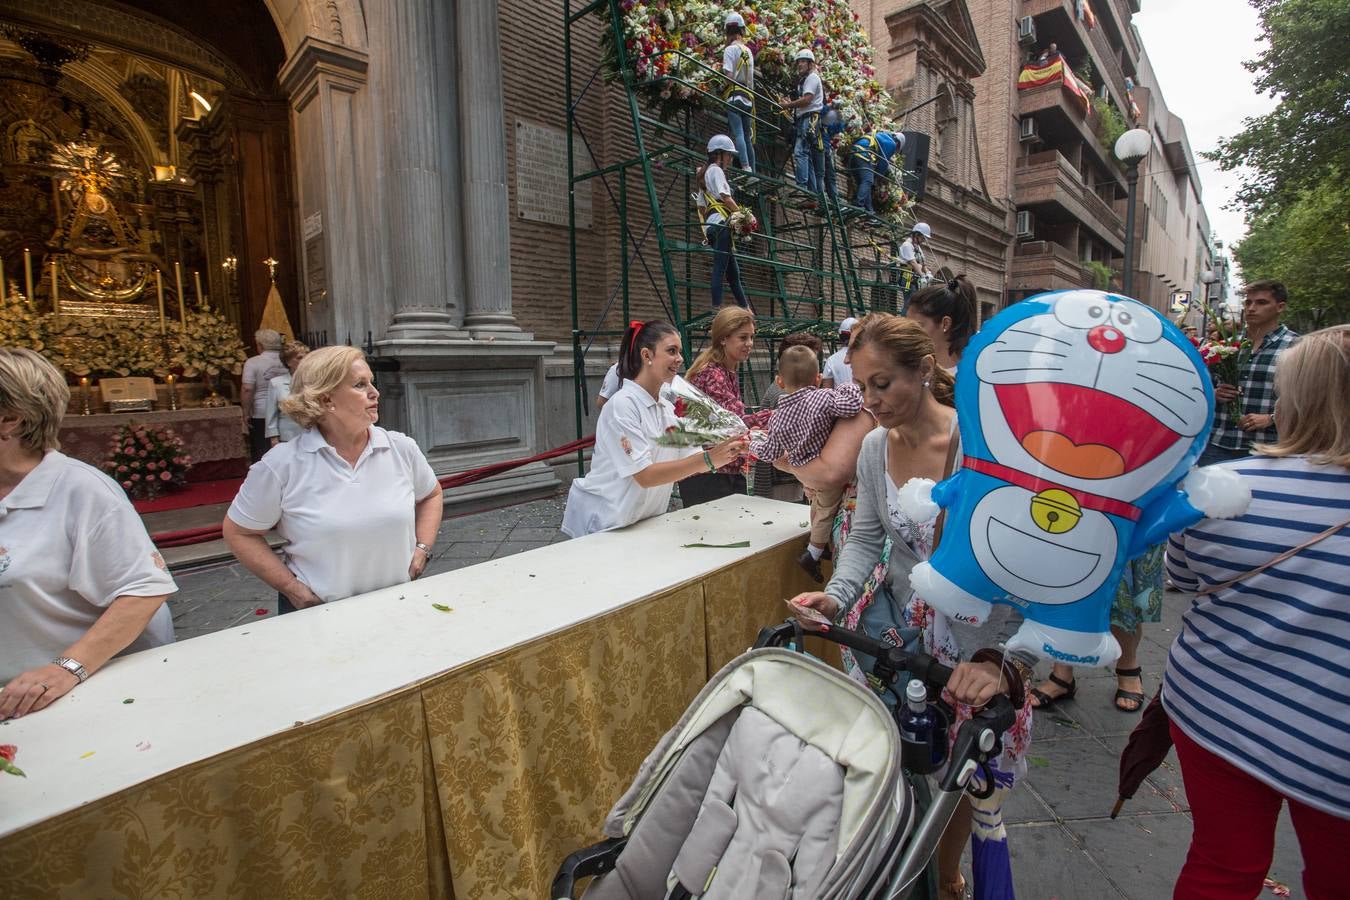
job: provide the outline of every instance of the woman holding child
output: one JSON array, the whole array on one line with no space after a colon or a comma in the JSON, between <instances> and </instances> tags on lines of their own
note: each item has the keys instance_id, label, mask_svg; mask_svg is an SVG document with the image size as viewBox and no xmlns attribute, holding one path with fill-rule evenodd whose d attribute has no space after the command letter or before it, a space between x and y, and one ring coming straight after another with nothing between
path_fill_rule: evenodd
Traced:
<instances>
[{"instance_id":1,"label":"woman holding child","mask_svg":"<svg viewBox=\"0 0 1350 900\"><path fill-rule=\"evenodd\" d=\"M619 367L621 387L601 410L596 429L596 440L590 474L572 482L561 528L571 538L620 527L666 512L670 496L670 484L700 473L709 474L739 458L746 446L745 438L733 438L708 449L660 446L656 441L668 428L677 424L672 404L660 397L660 388L676 378L683 363L679 332L666 321L633 322L625 334Z\"/></svg>"},{"instance_id":2,"label":"woman holding child","mask_svg":"<svg viewBox=\"0 0 1350 900\"><path fill-rule=\"evenodd\" d=\"M882 427L865 436L857 465L857 504L848 538L841 546L833 576L823 591L800 594L793 602L873 635L919 646L956 670L946 690L960 721L1000 691L1007 691L1019 710L1015 725L1004 736L1002 754L991 762L995 780L993 797L981 804L979 839L992 850L1005 840L999 810L1010 786L1025 770L1024 758L1030 735L1030 707L1020 671L997 650L983 649L964 662L948 620L926 604L908 584L911 567L930 556L938 535L937 518L917 523L900 512L898 498L901 488L913 477L941 481L958 465L959 450L952 375L937 364L933 342L918 324L890 314L871 314L853 332L850 361L866 407ZM941 842L938 855L941 897L963 897L965 888L959 867L961 854L972 827L971 804L964 799ZM978 895L993 896L1004 884L1012 890L1005 846L1001 854L977 854ZM880 560L885 564L884 577L870 585ZM888 537L892 548L889 560L883 558Z\"/></svg>"}]
</instances>

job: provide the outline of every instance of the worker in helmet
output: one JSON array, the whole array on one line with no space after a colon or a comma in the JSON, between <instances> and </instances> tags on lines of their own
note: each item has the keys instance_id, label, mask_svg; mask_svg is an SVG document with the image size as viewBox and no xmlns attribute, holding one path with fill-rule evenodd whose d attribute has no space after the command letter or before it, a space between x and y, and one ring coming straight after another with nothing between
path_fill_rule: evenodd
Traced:
<instances>
[{"instance_id":1,"label":"worker in helmet","mask_svg":"<svg viewBox=\"0 0 1350 900\"><path fill-rule=\"evenodd\" d=\"M720 133L710 139L707 146L707 162L697 170L696 176L701 187L696 199L707 243L715 250L711 276L711 301L714 308L721 306L724 279L729 285L738 305L748 309L750 305L742 284L738 265L733 252L733 238L729 223L730 216L738 209L725 170L734 163L737 153L735 145L729 136Z\"/></svg>"},{"instance_id":2,"label":"worker in helmet","mask_svg":"<svg viewBox=\"0 0 1350 900\"><path fill-rule=\"evenodd\" d=\"M925 246L932 234L930 226L924 222L916 222L909 236L900 246L898 256L901 268L900 275L900 286L906 306L910 296L914 291L928 283L933 274L926 264Z\"/></svg>"},{"instance_id":3,"label":"worker in helmet","mask_svg":"<svg viewBox=\"0 0 1350 900\"><path fill-rule=\"evenodd\" d=\"M902 152L905 145L905 136L898 132L874 131L864 135L854 142L850 163L851 171L856 183L855 204L869 212L875 212L872 196L875 179L884 179L890 178L890 161L896 152Z\"/></svg>"},{"instance_id":4,"label":"worker in helmet","mask_svg":"<svg viewBox=\"0 0 1350 900\"><path fill-rule=\"evenodd\" d=\"M728 130L736 148L740 164L744 170L753 172L755 168L754 143L754 109L755 63L753 53L744 41L745 21L739 12L731 12L725 18L724 29L726 42L722 57L722 73L728 82L723 95L727 105Z\"/></svg>"},{"instance_id":5,"label":"worker in helmet","mask_svg":"<svg viewBox=\"0 0 1350 900\"><path fill-rule=\"evenodd\" d=\"M815 55L811 49L805 47L796 53L794 60L799 78L798 96L782 101L784 107L793 110L795 126L794 161L796 182L798 186L820 195L824 188L824 134L821 121L822 116L824 87L815 65Z\"/></svg>"}]
</instances>

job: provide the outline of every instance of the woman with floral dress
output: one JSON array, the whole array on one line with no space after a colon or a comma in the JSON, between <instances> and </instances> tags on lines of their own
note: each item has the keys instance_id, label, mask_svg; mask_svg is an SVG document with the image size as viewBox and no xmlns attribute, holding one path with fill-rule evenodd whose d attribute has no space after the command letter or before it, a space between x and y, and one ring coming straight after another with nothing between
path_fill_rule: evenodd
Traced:
<instances>
[{"instance_id":1,"label":"woman with floral dress","mask_svg":"<svg viewBox=\"0 0 1350 900\"><path fill-rule=\"evenodd\" d=\"M740 307L728 307L721 310L713 319L707 348L696 358L685 377L725 409L741 417L747 428L764 428L773 410L765 410L752 414L746 414L736 370L753 353L755 329L753 313ZM712 473L703 473L679 482L682 505L686 508L735 494L745 494L748 457L742 456Z\"/></svg>"},{"instance_id":2,"label":"woman with floral dress","mask_svg":"<svg viewBox=\"0 0 1350 900\"><path fill-rule=\"evenodd\" d=\"M1012 897L1011 872L1001 814L1002 803L1013 783L1025 772L1025 753L1029 742L1031 714L1020 670L997 650L983 649L964 661L949 622L918 597L908 582L912 567L929 556L935 542L936 518L918 523L901 513L900 497L912 478L943 479L959 459L952 377L935 363L933 342L916 323L888 314L871 314L853 332L850 359L855 379L862 387L866 406L881 426L865 437L857 465L857 504L839 549L834 574L824 591L801 594L792 601L883 640L924 650L955 669L944 697L957 709L957 725L1001 690L1008 692L1018 710L1016 722L1003 737L1003 752L990 763L995 785L990 799L978 802L978 816L967 796L955 814L937 850L941 897L964 897L965 885L960 873L960 858L974 826L973 861L977 898ZM849 665L856 675L872 661L858 657Z\"/></svg>"}]
</instances>

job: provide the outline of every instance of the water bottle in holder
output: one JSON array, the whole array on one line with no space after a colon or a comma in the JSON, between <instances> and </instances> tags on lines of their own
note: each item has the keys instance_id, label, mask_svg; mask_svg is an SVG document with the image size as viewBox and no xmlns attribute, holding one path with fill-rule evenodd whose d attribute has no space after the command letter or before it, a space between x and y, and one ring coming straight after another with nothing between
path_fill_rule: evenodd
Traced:
<instances>
[{"instance_id":1,"label":"water bottle in holder","mask_svg":"<svg viewBox=\"0 0 1350 900\"><path fill-rule=\"evenodd\" d=\"M902 763L907 770L921 774L927 774L936 770L944 762L946 746L944 721L927 701L927 688L922 680L913 679L908 682L905 694L905 703L897 717L902 741Z\"/></svg>"}]
</instances>

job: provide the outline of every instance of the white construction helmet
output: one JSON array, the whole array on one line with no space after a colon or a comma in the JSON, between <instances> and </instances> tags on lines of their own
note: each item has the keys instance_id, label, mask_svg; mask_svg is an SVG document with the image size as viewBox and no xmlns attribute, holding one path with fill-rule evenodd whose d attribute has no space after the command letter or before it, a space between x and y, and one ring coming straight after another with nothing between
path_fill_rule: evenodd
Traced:
<instances>
[{"instance_id":1,"label":"white construction helmet","mask_svg":"<svg viewBox=\"0 0 1350 900\"><path fill-rule=\"evenodd\" d=\"M808 60L815 63L815 53L809 48L803 48L797 52L794 58L794 62L802 60Z\"/></svg>"},{"instance_id":2,"label":"white construction helmet","mask_svg":"<svg viewBox=\"0 0 1350 900\"><path fill-rule=\"evenodd\" d=\"M917 222L913 227L911 231L912 234L917 233L927 239L931 238L932 232L930 226L924 222Z\"/></svg>"},{"instance_id":3,"label":"white construction helmet","mask_svg":"<svg viewBox=\"0 0 1350 900\"><path fill-rule=\"evenodd\" d=\"M724 134L718 134L713 136L709 141L707 147L707 152L711 153L719 151L724 151L736 154L737 150L731 138Z\"/></svg>"},{"instance_id":4,"label":"white construction helmet","mask_svg":"<svg viewBox=\"0 0 1350 900\"><path fill-rule=\"evenodd\" d=\"M745 21L741 14L737 12L732 12L727 14L724 24L724 27L734 25L743 29L745 26Z\"/></svg>"},{"instance_id":5,"label":"white construction helmet","mask_svg":"<svg viewBox=\"0 0 1350 900\"><path fill-rule=\"evenodd\" d=\"M894 140L897 152L903 151L906 145L906 136L901 132L895 131L890 133L893 140Z\"/></svg>"}]
</instances>

